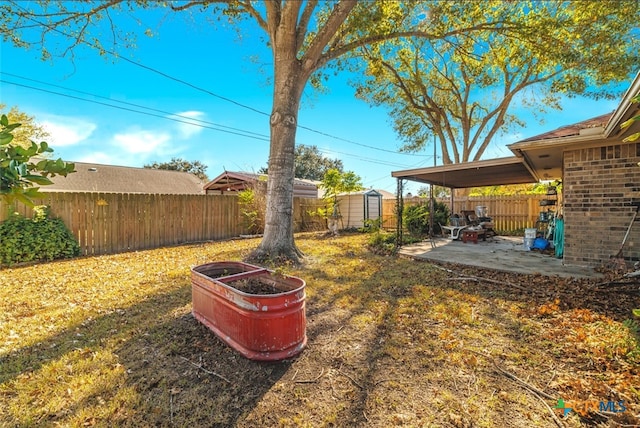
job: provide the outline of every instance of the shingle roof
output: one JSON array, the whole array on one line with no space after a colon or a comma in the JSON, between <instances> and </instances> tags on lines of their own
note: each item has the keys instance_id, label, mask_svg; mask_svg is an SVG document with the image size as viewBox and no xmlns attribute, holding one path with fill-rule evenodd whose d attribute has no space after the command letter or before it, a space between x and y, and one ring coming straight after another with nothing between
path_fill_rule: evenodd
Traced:
<instances>
[{"instance_id":1,"label":"shingle roof","mask_svg":"<svg viewBox=\"0 0 640 428\"><path fill-rule=\"evenodd\" d=\"M262 179L266 182L267 175L263 174L257 174L249 172L238 172L226 171L204 185L205 191L235 192L244 190L252 184ZM300 179L295 178L294 181L294 196L308 197L317 198L318 187L316 183L310 180Z\"/></svg>"},{"instance_id":2,"label":"shingle roof","mask_svg":"<svg viewBox=\"0 0 640 428\"><path fill-rule=\"evenodd\" d=\"M78 191L99 192L136 193L163 194L204 194L204 183L197 177L190 173L176 171L130 167L79 162L74 162L76 171L66 177L58 176L51 178L54 185L42 186L40 190L44 192L73 192Z\"/></svg>"},{"instance_id":3,"label":"shingle roof","mask_svg":"<svg viewBox=\"0 0 640 428\"><path fill-rule=\"evenodd\" d=\"M246 183L252 183L262 179L266 180L267 174L259 174L248 172L240 172L226 171L210 181L204 186L205 190L225 190L228 188L232 190L242 190L246 187ZM318 187L312 180L299 179L295 178L294 181L294 185L299 186Z\"/></svg>"},{"instance_id":4,"label":"shingle roof","mask_svg":"<svg viewBox=\"0 0 640 428\"><path fill-rule=\"evenodd\" d=\"M581 130L592 128L604 128L607 124L613 114L613 112L605 114L573 124L563 126L554 130L518 141L518 143L525 142L567 137L580 135Z\"/></svg>"}]
</instances>

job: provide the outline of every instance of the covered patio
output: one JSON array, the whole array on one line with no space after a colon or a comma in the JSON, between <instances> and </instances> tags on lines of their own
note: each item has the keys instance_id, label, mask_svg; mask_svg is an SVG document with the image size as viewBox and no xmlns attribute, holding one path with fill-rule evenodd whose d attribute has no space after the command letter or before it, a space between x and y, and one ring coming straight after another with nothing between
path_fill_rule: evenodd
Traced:
<instances>
[{"instance_id":1,"label":"covered patio","mask_svg":"<svg viewBox=\"0 0 640 428\"><path fill-rule=\"evenodd\" d=\"M470 242L464 243L460 240L452 240L444 238L433 238L433 246L429 240L401 247L399 251L400 255L411 258L489 268L501 271L525 274L539 274L547 276L586 278L596 278L604 276L592 268L586 267L564 265L562 260L538 251L529 251L524 248L522 237L497 236L484 241L480 241L476 244Z\"/></svg>"},{"instance_id":2,"label":"covered patio","mask_svg":"<svg viewBox=\"0 0 640 428\"><path fill-rule=\"evenodd\" d=\"M479 240L475 243L436 237L432 239L399 248L399 254L414 258L466 265L524 274L543 274L549 276L578 277L593 277L599 275L591 268L573 266L565 266L562 260L549 255L525 249L522 237L496 236L485 240ZM557 153L549 153L535 159L544 160L544 164L538 164L534 167L523 157L516 156L503 158L393 172L392 175L398 179L398 195L402 198L402 180L416 181L449 188L454 189L471 187L535 183L561 177L561 156ZM536 171L544 171L541 175Z\"/></svg>"}]
</instances>

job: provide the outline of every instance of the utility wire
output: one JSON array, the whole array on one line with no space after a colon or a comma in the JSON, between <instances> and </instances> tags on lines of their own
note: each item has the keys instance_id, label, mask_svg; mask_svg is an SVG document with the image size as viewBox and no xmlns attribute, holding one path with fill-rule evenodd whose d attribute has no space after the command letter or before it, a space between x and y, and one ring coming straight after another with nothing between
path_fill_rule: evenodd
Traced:
<instances>
[{"instance_id":1,"label":"utility wire","mask_svg":"<svg viewBox=\"0 0 640 428\"><path fill-rule=\"evenodd\" d=\"M123 110L174 121L217 131L241 136L263 141L270 141L269 137L260 137L239 132L232 131L202 124L191 122L196 119L188 118L188 120L183 120L152 113L142 111L93 100L83 98L71 95L44 89L9 81L0 78L0 82L26 88L65 97L69 98L97 104ZM172 116L176 116L174 113Z\"/></svg>"},{"instance_id":2,"label":"utility wire","mask_svg":"<svg viewBox=\"0 0 640 428\"><path fill-rule=\"evenodd\" d=\"M85 95L118 103L161 113L171 116L177 117L191 121L228 129L246 134L250 134L264 138L269 139L269 135L256 133L254 132L227 126L191 117L165 111L128 102L107 97L54 84L45 82L3 71L0 71L0 73L9 76L29 81L43 85L49 86ZM91 102L91 100L83 99L83 100ZM197 126L197 124L193 123L192 124Z\"/></svg>"},{"instance_id":3,"label":"utility wire","mask_svg":"<svg viewBox=\"0 0 640 428\"><path fill-rule=\"evenodd\" d=\"M101 51L111 55L116 58L123 60L133 65L155 73L164 77L215 97L259 114L269 117L270 114L247 105L238 102L234 100L217 94L206 89L170 75L152 67L143 64L121 56L114 52L108 50L103 47L99 47L85 40L80 41L92 48L101 50ZM420 155L400 152L367 145L339 137L297 124L297 127L321 135L344 142L379 151L396 154L407 155L417 157L430 157L427 155ZM58 33L73 40L73 36L60 30L56 27L40 21L28 15L24 17L38 24L46 27L50 30ZM11 2L18 8L28 14L30 12L15 2Z\"/></svg>"},{"instance_id":4,"label":"utility wire","mask_svg":"<svg viewBox=\"0 0 640 428\"><path fill-rule=\"evenodd\" d=\"M67 88L57 85L50 84L33 79L23 77L10 73L0 71L0 74L4 74L13 76L38 83L72 91L140 108L163 113L164 115L156 114L134 109L71 95L10 81L0 78L0 82L46 93L73 99L131 112L187 124L203 128L254 139L262 141L270 141L269 136L213 123L194 118L123 101L109 98L90 93ZM366 162L401 168L406 165L397 163L381 161L377 159L369 158L349 153L323 148L319 148L320 151L327 153L333 153L351 157ZM227 129L221 129L218 127L229 128ZM231 129L235 131L227 130Z\"/></svg>"},{"instance_id":5,"label":"utility wire","mask_svg":"<svg viewBox=\"0 0 640 428\"><path fill-rule=\"evenodd\" d=\"M347 153L330 149L323 148L319 148L320 151L326 153L331 153L354 157L360 160L369 162L374 163L390 166L401 168L405 168L407 166L404 164L396 163L392 162L382 161L376 159L364 157L359 155L354 155ZM420 164L424 163L421 160Z\"/></svg>"},{"instance_id":6,"label":"utility wire","mask_svg":"<svg viewBox=\"0 0 640 428\"><path fill-rule=\"evenodd\" d=\"M0 71L0 74L14 77L36 83L106 100L142 109L153 111L165 114L162 116L138 110L120 107L112 104L99 102L94 100L73 96L59 92L51 91L31 86L0 79L1 82L66 97L119 109L175 121L188 124L199 127L257 139L263 141L269 141L269 136L241 129L230 127L207 121L161 110L137 104L111 98L88 92L49 83L34 79L3 71ZM362 161L395 167L404 168L404 164L388 162L353 154L325 148L319 148L322 152L338 154L351 157ZM228 130L218 128L225 128L236 132L226 131ZM433 156L427 156L428 159ZM185 120L175 119L180 118Z\"/></svg>"}]
</instances>

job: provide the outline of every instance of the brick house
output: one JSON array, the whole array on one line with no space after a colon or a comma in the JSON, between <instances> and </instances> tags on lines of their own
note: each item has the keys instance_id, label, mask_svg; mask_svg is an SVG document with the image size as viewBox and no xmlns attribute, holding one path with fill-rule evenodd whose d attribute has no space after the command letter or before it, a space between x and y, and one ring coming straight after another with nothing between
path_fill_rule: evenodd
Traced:
<instances>
[{"instance_id":1,"label":"brick house","mask_svg":"<svg viewBox=\"0 0 640 428\"><path fill-rule=\"evenodd\" d=\"M548 132L508 145L514 156L459 164L391 172L393 177L426 183L453 188L463 188L496 185L518 184L557 180L562 182L562 206L557 208L564 217L564 263L570 265L596 267L605 263L619 251L622 241L640 202L640 140L633 142L623 142L624 138L633 133L640 132L640 122L635 122L630 128L623 130L619 126L633 116L640 114L640 104L632 103L632 98L640 92L640 72L613 112ZM623 255L628 262L640 261L640 220L632 228L623 250Z\"/></svg>"}]
</instances>

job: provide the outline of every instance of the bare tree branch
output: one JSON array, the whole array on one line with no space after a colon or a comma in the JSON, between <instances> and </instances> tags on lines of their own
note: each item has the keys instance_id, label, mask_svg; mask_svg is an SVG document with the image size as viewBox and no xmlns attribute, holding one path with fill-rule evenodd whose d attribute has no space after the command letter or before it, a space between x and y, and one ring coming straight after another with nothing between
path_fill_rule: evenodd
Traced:
<instances>
[{"instance_id":1,"label":"bare tree branch","mask_svg":"<svg viewBox=\"0 0 640 428\"><path fill-rule=\"evenodd\" d=\"M323 57L323 50L330 42L339 28L345 21L348 15L357 4L357 0L340 0L334 7L327 21L321 28L304 55L302 60L305 71L309 75L326 63ZM359 46L353 46L354 49Z\"/></svg>"},{"instance_id":2,"label":"bare tree branch","mask_svg":"<svg viewBox=\"0 0 640 428\"><path fill-rule=\"evenodd\" d=\"M300 51L304 43L305 38L308 31L308 26L314 11L317 6L318 2L317 0L309 0L305 5L305 7L298 23L296 33L297 31L296 52Z\"/></svg>"}]
</instances>

